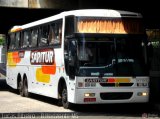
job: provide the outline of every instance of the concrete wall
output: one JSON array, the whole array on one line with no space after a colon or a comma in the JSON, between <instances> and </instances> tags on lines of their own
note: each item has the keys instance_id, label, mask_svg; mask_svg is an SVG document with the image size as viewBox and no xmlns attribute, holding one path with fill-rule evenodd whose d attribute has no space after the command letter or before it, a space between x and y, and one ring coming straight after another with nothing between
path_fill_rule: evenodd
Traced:
<instances>
[{"instance_id":1,"label":"concrete wall","mask_svg":"<svg viewBox=\"0 0 160 119\"><path fill-rule=\"evenodd\" d=\"M22 7L27 8L46 8L61 9L78 9L78 6L79 0L0 0L0 6L7 7L20 7L24 8Z\"/></svg>"},{"instance_id":2,"label":"concrete wall","mask_svg":"<svg viewBox=\"0 0 160 119\"><path fill-rule=\"evenodd\" d=\"M24 8L28 7L28 0L0 0L0 6L9 7L26 7Z\"/></svg>"},{"instance_id":3,"label":"concrete wall","mask_svg":"<svg viewBox=\"0 0 160 119\"><path fill-rule=\"evenodd\" d=\"M41 8L47 8L62 9L77 9L78 7L78 1L80 0L38 0L39 4Z\"/></svg>"}]
</instances>

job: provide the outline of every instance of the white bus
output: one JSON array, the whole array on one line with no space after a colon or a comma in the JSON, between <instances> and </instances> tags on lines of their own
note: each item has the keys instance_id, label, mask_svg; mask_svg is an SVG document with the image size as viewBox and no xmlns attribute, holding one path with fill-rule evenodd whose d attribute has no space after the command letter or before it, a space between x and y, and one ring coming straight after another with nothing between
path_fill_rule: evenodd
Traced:
<instances>
[{"instance_id":1,"label":"white bus","mask_svg":"<svg viewBox=\"0 0 160 119\"><path fill-rule=\"evenodd\" d=\"M9 32L7 59L7 84L15 89L19 89L20 95L27 97L31 93L33 93L58 99L62 102L64 108L69 108L73 104L91 104L114 103L144 103L149 101L149 75L147 65L147 54L146 49L147 39L141 14L132 12L112 10L96 9L89 9L87 10L78 10L68 11L40 20L23 25L13 27Z\"/></svg>"}]
</instances>

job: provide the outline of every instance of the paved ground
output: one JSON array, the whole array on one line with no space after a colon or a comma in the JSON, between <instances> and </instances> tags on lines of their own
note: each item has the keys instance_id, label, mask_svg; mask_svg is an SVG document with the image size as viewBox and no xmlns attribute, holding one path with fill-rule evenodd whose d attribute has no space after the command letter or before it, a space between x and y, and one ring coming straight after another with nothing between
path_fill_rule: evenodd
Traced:
<instances>
[{"instance_id":1,"label":"paved ground","mask_svg":"<svg viewBox=\"0 0 160 119\"><path fill-rule=\"evenodd\" d=\"M20 112L71 112L71 110L63 109L63 107L59 107L55 104L51 102L52 103L46 103L48 102L38 100L33 98L29 98L21 97L21 96L16 94L16 93L5 91L1 91L0 94L0 111L1 113L14 112L12 113L17 112L15 113Z\"/></svg>"},{"instance_id":2,"label":"paved ground","mask_svg":"<svg viewBox=\"0 0 160 119\"><path fill-rule=\"evenodd\" d=\"M41 96L32 94L30 98L22 97L20 96L16 90L12 89L6 84L5 80L1 80L0 83L0 111L1 113L5 113L12 112L12 113L16 112L71 112L71 110L65 109L62 108L64 107L60 107L56 105L57 102L58 101L51 98Z\"/></svg>"},{"instance_id":3,"label":"paved ground","mask_svg":"<svg viewBox=\"0 0 160 119\"><path fill-rule=\"evenodd\" d=\"M23 118L41 118L39 119L45 118L43 119L47 118L54 119L52 118L69 119L74 119L78 118L79 119L136 119L134 118L141 119L145 117L149 119L154 119L158 118L160 113L155 110L151 105L141 104L116 104L96 105L77 105L72 108L72 110L66 109L62 107L57 106L57 101L51 98L46 97L32 94L31 98L29 98L21 97L16 91L12 89L7 86L5 80L0 80L0 118L6 119L18 118L16 117Z\"/></svg>"}]
</instances>

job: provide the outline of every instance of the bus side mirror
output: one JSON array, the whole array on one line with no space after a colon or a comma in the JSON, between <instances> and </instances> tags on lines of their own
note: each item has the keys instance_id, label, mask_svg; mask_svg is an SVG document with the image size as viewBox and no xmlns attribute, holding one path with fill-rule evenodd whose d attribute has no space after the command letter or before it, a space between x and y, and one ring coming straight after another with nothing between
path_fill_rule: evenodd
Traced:
<instances>
[{"instance_id":1,"label":"bus side mirror","mask_svg":"<svg viewBox=\"0 0 160 119\"><path fill-rule=\"evenodd\" d=\"M64 55L64 59L67 60L69 59L69 56L67 52L65 50Z\"/></svg>"},{"instance_id":2,"label":"bus side mirror","mask_svg":"<svg viewBox=\"0 0 160 119\"><path fill-rule=\"evenodd\" d=\"M77 48L75 40L70 40L69 43L68 57L69 66L74 67L75 67L76 60L76 56Z\"/></svg>"},{"instance_id":3,"label":"bus side mirror","mask_svg":"<svg viewBox=\"0 0 160 119\"><path fill-rule=\"evenodd\" d=\"M70 50L69 52L68 56L68 60L69 66L74 67L75 63L75 57L73 53L72 54Z\"/></svg>"},{"instance_id":4,"label":"bus side mirror","mask_svg":"<svg viewBox=\"0 0 160 119\"><path fill-rule=\"evenodd\" d=\"M70 53L72 52L67 53L66 51L64 54L65 61L66 60L68 62L69 66L74 66L74 56Z\"/></svg>"}]
</instances>

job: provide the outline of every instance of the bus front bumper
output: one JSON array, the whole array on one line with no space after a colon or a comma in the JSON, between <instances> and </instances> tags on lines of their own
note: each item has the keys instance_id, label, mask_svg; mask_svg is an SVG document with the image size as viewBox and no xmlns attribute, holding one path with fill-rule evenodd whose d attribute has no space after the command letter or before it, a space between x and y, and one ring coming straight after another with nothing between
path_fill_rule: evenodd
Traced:
<instances>
[{"instance_id":1,"label":"bus front bumper","mask_svg":"<svg viewBox=\"0 0 160 119\"><path fill-rule=\"evenodd\" d=\"M88 89L84 88L86 89L76 89L75 94L75 98L73 103L78 104L96 104L113 103L144 103L149 101L149 88L130 88L124 89L126 88L120 89L122 88L116 89L105 89L96 89L92 88Z\"/></svg>"}]
</instances>

